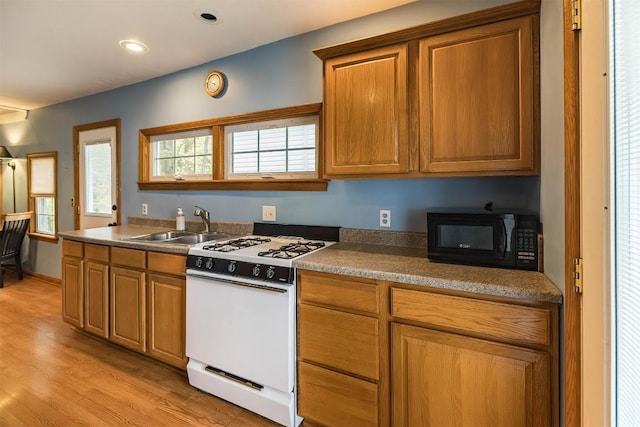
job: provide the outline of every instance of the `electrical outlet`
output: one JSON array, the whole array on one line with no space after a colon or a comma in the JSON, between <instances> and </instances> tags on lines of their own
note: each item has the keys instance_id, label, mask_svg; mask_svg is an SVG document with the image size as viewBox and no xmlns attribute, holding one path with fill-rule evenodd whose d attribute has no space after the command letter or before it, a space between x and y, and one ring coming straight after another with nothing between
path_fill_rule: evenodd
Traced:
<instances>
[{"instance_id":1,"label":"electrical outlet","mask_svg":"<svg viewBox=\"0 0 640 427\"><path fill-rule=\"evenodd\" d=\"M391 210L380 210L379 213L379 226L382 227L391 227Z\"/></svg>"},{"instance_id":2,"label":"electrical outlet","mask_svg":"<svg viewBox=\"0 0 640 427\"><path fill-rule=\"evenodd\" d=\"M264 221L268 221L272 222L276 221L276 207L274 206L262 206L262 220Z\"/></svg>"},{"instance_id":3,"label":"electrical outlet","mask_svg":"<svg viewBox=\"0 0 640 427\"><path fill-rule=\"evenodd\" d=\"M147 214L148 216L148 204L144 203L141 206L141 214L146 216Z\"/></svg>"}]
</instances>

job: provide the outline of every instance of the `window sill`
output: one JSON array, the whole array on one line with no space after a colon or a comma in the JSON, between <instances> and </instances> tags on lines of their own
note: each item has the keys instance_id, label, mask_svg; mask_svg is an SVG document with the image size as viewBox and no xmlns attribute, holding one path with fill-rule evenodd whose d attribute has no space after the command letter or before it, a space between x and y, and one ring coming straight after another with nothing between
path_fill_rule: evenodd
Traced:
<instances>
[{"instance_id":1,"label":"window sill","mask_svg":"<svg viewBox=\"0 0 640 427\"><path fill-rule=\"evenodd\" d=\"M203 181L138 182L138 188L141 190L245 190L268 191L326 191L327 189L329 180L319 179L303 179L295 180L273 179L263 180L237 180Z\"/></svg>"},{"instance_id":2,"label":"window sill","mask_svg":"<svg viewBox=\"0 0 640 427\"><path fill-rule=\"evenodd\" d=\"M36 233L30 233L32 232L26 234L30 239L34 240L38 240L53 243L57 243L59 239L57 235L52 235Z\"/></svg>"}]
</instances>

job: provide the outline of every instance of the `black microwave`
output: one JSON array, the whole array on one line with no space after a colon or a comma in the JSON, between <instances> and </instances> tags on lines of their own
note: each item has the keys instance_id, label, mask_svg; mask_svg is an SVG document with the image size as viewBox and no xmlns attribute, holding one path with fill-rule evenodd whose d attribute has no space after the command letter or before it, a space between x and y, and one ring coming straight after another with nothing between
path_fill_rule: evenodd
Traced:
<instances>
[{"instance_id":1,"label":"black microwave","mask_svg":"<svg viewBox=\"0 0 640 427\"><path fill-rule=\"evenodd\" d=\"M450 263L532 270L538 270L539 249L538 244L538 234L540 227L538 217L533 212L510 210L495 211L479 210L434 210L427 213L427 255L429 259Z\"/></svg>"}]
</instances>

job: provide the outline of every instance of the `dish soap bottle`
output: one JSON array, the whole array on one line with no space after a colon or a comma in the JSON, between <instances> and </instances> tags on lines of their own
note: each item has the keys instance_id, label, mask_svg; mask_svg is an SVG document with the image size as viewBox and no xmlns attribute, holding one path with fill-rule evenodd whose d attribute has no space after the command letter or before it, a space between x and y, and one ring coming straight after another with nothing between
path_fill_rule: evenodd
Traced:
<instances>
[{"instance_id":1,"label":"dish soap bottle","mask_svg":"<svg viewBox=\"0 0 640 427\"><path fill-rule=\"evenodd\" d=\"M178 208L177 210L176 223L176 230L180 231L184 231L185 229L185 217L182 208Z\"/></svg>"}]
</instances>

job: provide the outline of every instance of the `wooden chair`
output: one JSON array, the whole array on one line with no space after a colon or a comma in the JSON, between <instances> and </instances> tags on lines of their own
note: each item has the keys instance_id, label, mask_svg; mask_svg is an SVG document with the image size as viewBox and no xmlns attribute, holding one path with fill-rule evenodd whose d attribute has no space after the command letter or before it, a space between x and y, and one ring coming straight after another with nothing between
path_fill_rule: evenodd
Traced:
<instances>
[{"instance_id":1,"label":"wooden chair","mask_svg":"<svg viewBox=\"0 0 640 427\"><path fill-rule=\"evenodd\" d=\"M23 279L21 259L21 248L24 237L29 228L29 223L32 216L32 212L23 212L17 213L5 214L2 229L0 233L0 288L3 288L3 262L9 260L14 260L19 281Z\"/></svg>"}]
</instances>

